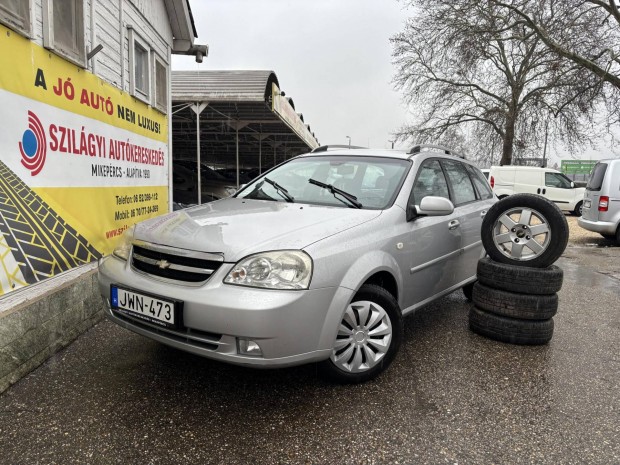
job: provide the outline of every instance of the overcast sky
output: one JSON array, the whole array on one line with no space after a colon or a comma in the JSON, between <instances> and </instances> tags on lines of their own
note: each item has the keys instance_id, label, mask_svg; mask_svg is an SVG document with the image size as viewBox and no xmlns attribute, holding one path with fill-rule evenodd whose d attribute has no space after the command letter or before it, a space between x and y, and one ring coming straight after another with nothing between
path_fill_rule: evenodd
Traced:
<instances>
[{"instance_id":1,"label":"overcast sky","mask_svg":"<svg viewBox=\"0 0 620 465\"><path fill-rule=\"evenodd\" d=\"M198 33L197 43L210 45L209 55L200 66L190 57L173 56L173 69L207 70L228 69L263 69L275 71L282 90L294 100L296 111L303 113L304 119L322 144L347 144L349 135L353 145L388 147L392 132L405 123L406 113L400 94L393 89L390 37L401 30L407 13L396 0L190 0L192 10Z\"/></svg>"},{"instance_id":2,"label":"overcast sky","mask_svg":"<svg viewBox=\"0 0 620 465\"><path fill-rule=\"evenodd\" d=\"M193 57L173 56L173 70L262 69L275 71L282 90L294 100L296 111L303 113L305 120L322 144L347 144L349 135L353 145L387 148L393 132L407 121L408 115L400 93L395 91L392 83L394 68L391 62L391 49L389 38L402 29L408 12L398 0L190 0L198 34L197 43L210 45L209 56L198 66ZM609 141L600 141L598 150L590 149L574 157L584 159L615 156L609 151ZM551 162L571 158L564 147L550 148Z\"/></svg>"}]
</instances>

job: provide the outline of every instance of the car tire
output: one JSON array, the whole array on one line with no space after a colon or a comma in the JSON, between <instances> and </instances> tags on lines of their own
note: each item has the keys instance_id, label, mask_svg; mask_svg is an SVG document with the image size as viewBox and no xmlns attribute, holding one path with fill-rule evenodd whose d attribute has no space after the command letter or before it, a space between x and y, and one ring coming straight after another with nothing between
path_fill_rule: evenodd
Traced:
<instances>
[{"instance_id":1,"label":"car tire","mask_svg":"<svg viewBox=\"0 0 620 465\"><path fill-rule=\"evenodd\" d=\"M616 239L616 235L608 234L601 233L601 235L604 239L612 241L615 241Z\"/></svg>"},{"instance_id":2,"label":"car tire","mask_svg":"<svg viewBox=\"0 0 620 465\"><path fill-rule=\"evenodd\" d=\"M462 291L467 301L472 301L472 298L474 286L476 282L475 281L466 285L462 288Z\"/></svg>"},{"instance_id":3,"label":"car tire","mask_svg":"<svg viewBox=\"0 0 620 465\"><path fill-rule=\"evenodd\" d=\"M576 216L577 216L581 217L583 212L583 203L581 200L576 206L572 213Z\"/></svg>"},{"instance_id":4,"label":"car tire","mask_svg":"<svg viewBox=\"0 0 620 465\"><path fill-rule=\"evenodd\" d=\"M534 295L510 292L492 288L484 285L480 283L476 283L473 289L473 302L476 307L487 312L493 313L497 315L520 319L535 320L545 320L551 318L557 313L558 303L558 298L557 294L543 295Z\"/></svg>"},{"instance_id":5,"label":"car tire","mask_svg":"<svg viewBox=\"0 0 620 465\"><path fill-rule=\"evenodd\" d=\"M482 242L489 256L495 261L519 266L536 267L548 267L558 259L565 249L568 242L569 231L567 220L561 210L553 203L541 196L532 194L516 194L499 201L490 208L483 221L481 233Z\"/></svg>"},{"instance_id":6,"label":"car tire","mask_svg":"<svg viewBox=\"0 0 620 465\"><path fill-rule=\"evenodd\" d=\"M391 294L381 287L374 285L363 285L347 307L341 320L335 345L329 359L320 363L319 367L323 375L335 382L346 384L361 383L375 378L389 366L398 352L403 336L403 318L397 301Z\"/></svg>"},{"instance_id":7,"label":"car tire","mask_svg":"<svg viewBox=\"0 0 620 465\"><path fill-rule=\"evenodd\" d=\"M537 268L518 266L495 262L487 257L479 260L477 268L477 277L479 282L488 287L515 293L539 295L548 295L556 293L561 289L563 281L563 270L555 265L552 265L546 268Z\"/></svg>"},{"instance_id":8,"label":"car tire","mask_svg":"<svg viewBox=\"0 0 620 465\"><path fill-rule=\"evenodd\" d=\"M525 320L505 317L497 315L472 307L469 314L469 327L475 333L488 338L499 341L513 344L528 345L540 345L548 343L552 339L554 327L553 319L541 320Z\"/></svg>"}]
</instances>

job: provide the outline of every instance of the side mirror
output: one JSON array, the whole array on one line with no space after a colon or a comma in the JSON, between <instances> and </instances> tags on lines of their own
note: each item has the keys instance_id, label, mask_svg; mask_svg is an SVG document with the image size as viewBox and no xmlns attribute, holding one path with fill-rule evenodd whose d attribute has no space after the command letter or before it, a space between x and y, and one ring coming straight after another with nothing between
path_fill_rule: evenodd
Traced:
<instances>
[{"instance_id":1,"label":"side mirror","mask_svg":"<svg viewBox=\"0 0 620 465\"><path fill-rule=\"evenodd\" d=\"M454 206L451 201L443 197L426 196L422 200L419 206L413 205L409 205L407 209L407 221L410 221L419 216L446 216L452 214L454 210Z\"/></svg>"},{"instance_id":2,"label":"side mirror","mask_svg":"<svg viewBox=\"0 0 620 465\"><path fill-rule=\"evenodd\" d=\"M575 184L572 180L570 184L571 186L571 188L575 188Z\"/></svg>"}]
</instances>

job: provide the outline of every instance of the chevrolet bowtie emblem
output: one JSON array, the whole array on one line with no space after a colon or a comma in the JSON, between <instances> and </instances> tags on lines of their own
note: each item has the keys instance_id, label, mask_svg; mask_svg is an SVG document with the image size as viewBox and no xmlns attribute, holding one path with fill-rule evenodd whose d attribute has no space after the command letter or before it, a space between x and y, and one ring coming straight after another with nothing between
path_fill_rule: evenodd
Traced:
<instances>
[{"instance_id":1,"label":"chevrolet bowtie emblem","mask_svg":"<svg viewBox=\"0 0 620 465\"><path fill-rule=\"evenodd\" d=\"M157 266L161 269L166 269L170 267L172 265L166 260L160 260L156 262Z\"/></svg>"}]
</instances>

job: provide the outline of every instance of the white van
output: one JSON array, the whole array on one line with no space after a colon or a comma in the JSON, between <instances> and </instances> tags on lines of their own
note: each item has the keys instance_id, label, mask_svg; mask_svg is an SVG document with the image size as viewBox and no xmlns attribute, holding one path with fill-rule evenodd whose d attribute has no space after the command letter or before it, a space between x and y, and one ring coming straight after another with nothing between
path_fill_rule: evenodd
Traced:
<instances>
[{"instance_id":1,"label":"white van","mask_svg":"<svg viewBox=\"0 0 620 465\"><path fill-rule=\"evenodd\" d=\"M513 194L522 193L538 194L554 202L561 210L570 212L576 215L581 216L585 188L577 186L567 177L559 171L548 168L520 166L509 165L511 166L491 166L489 180L494 192L500 199Z\"/></svg>"}]
</instances>

